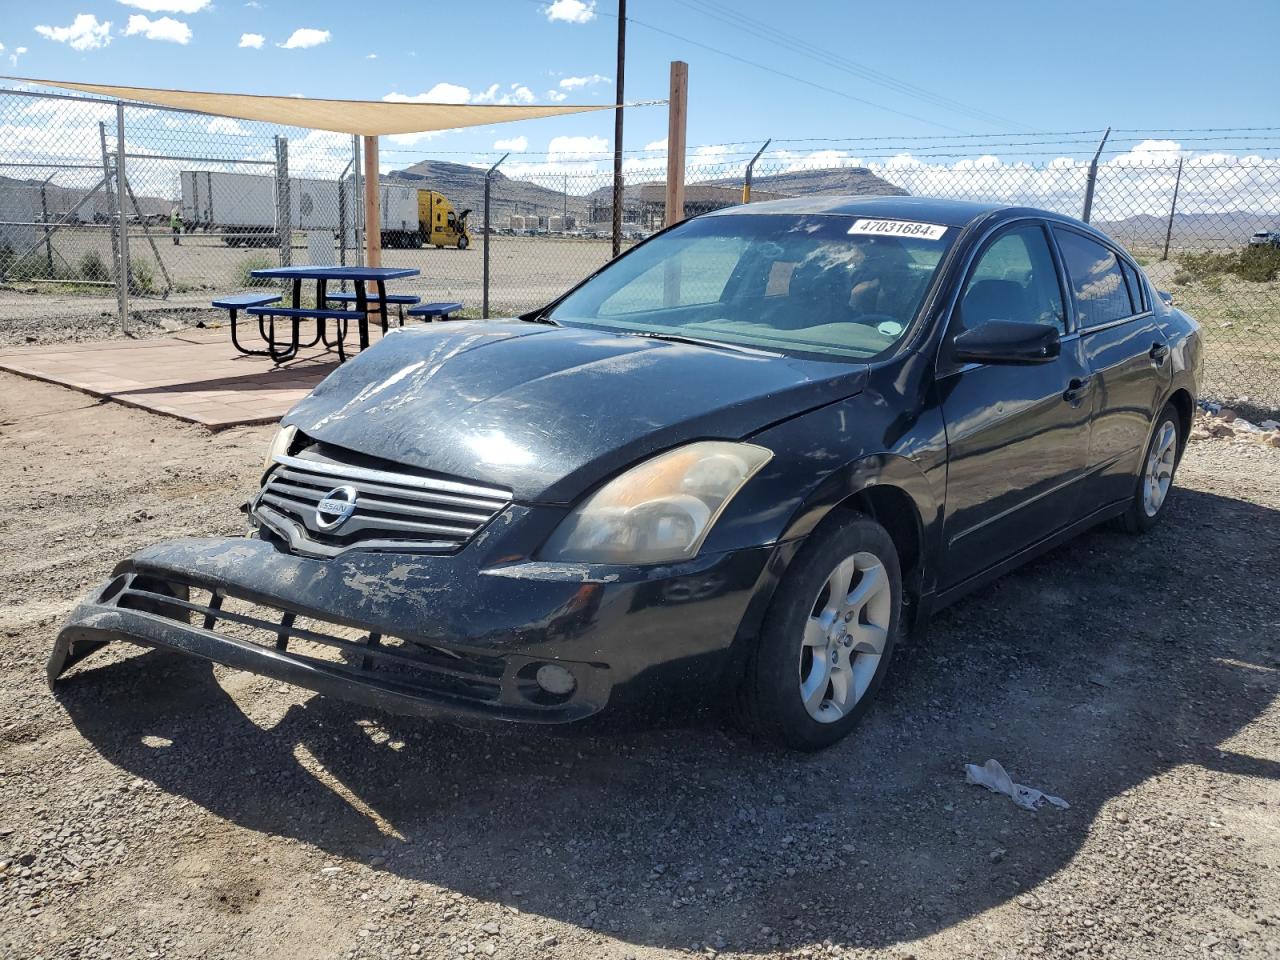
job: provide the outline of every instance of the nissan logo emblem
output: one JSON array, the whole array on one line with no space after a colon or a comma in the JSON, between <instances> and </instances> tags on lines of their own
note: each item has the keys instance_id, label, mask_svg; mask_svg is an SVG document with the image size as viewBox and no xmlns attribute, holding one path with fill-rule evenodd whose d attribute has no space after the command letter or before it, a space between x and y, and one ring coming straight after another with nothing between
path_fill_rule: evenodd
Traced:
<instances>
[{"instance_id":1,"label":"nissan logo emblem","mask_svg":"<svg viewBox=\"0 0 1280 960\"><path fill-rule=\"evenodd\" d=\"M317 504L315 518L317 527L321 530L332 530L343 524L354 514L357 502L357 492L354 487L347 485L330 490Z\"/></svg>"}]
</instances>

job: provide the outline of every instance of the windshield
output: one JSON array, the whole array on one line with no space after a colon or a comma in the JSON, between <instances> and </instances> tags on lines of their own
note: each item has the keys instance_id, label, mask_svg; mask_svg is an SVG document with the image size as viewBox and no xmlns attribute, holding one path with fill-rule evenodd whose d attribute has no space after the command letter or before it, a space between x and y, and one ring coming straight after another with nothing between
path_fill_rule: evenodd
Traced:
<instances>
[{"instance_id":1,"label":"windshield","mask_svg":"<svg viewBox=\"0 0 1280 960\"><path fill-rule=\"evenodd\" d=\"M865 359L887 351L904 335L921 305L933 275L958 228L830 215L747 214L714 216L691 220L634 250L567 297L547 315L564 325L585 325L620 332L688 337L788 354ZM888 235L884 232L916 232L916 236Z\"/></svg>"}]
</instances>

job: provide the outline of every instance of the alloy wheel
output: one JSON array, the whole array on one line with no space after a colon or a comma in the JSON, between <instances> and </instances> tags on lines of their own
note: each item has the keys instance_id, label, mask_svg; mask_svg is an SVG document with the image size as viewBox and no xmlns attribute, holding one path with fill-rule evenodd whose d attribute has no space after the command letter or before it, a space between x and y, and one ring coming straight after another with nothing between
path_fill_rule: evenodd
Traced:
<instances>
[{"instance_id":1,"label":"alloy wheel","mask_svg":"<svg viewBox=\"0 0 1280 960\"><path fill-rule=\"evenodd\" d=\"M805 624L799 664L799 688L802 701L811 718L823 723L837 722L853 709L870 685L886 646L892 613L892 587L884 564L871 552L859 552L843 560L829 574L818 593Z\"/></svg>"},{"instance_id":2,"label":"alloy wheel","mask_svg":"<svg viewBox=\"0 0 1280 960\"><path fill-rule=\"evenodd\" d=\"M1143 479L1143 507L1147 517L1154 517L1160 510L1167 496L1171 483L1176 460L1177 446L1177 432L1172 422L1166 420L1161 424L1149 453Z\"/></svg>"}]
</instances>

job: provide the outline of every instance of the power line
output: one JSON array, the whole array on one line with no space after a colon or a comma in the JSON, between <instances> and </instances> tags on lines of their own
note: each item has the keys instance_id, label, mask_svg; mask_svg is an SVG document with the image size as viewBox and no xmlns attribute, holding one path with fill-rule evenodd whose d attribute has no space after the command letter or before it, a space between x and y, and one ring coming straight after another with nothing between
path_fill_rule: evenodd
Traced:
<instances>
[{"instance_id":1,"label":"power line","mask_svg":"<svg viewBox=\"0 0 1280 960\"><path fill-rule=\"evenodd\" d=\"M744 64L861 104L933 126L958 132L963 132L958 128L880 104L816 82L782 71L708 44L688 38L667 30L639 20L634 17L628 17L631 23L649 30L701 48Z\"/></svg>"},{"instance_id":2,"label":"power line","mask_svg":"<svg viewBox=\"0 0 1280 960\"><path fill-rule=\"evenodd\" d=\"M1018 122L969 105L910 83L823 48L756 18L751 17L715 0L674 0L680 4L765 41L899 93L947 110L991 123L1027 128Z\"/></svg>"}]
</instances>

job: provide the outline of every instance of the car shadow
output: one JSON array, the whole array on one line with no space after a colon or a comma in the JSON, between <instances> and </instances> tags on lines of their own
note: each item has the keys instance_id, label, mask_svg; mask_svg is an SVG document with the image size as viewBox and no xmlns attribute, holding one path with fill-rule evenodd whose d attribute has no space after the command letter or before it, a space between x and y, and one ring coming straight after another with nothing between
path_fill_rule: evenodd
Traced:
<instances>
[{"instance_id":1,"label":"car shadow","mask_svg":"<svg viewBox=\"0 0 1280 960\"><path fill-rule=\"evenodd\" d=\"M602 736L563 736L525 728L481 732L377 713L337 701L299 696L275 722L253 721L201 662L154 651L94 669L91 660L58 690L78 730L111 762L242 827L300 841L403 877L609 934L638 945L762 952L820 942L875 947L916 939L965 920L1031 890L1076 857L1105 805L1133 787L1182 764L1275 779L1280 765L1234 752L1223 744L1265 710L1280 691L1274 624L1280 616L1275 590L1232 588L1228 572L1280 554L1279 512L1201 492L1178 490L1163 525L1142 538L1095 530L937 616L927 638L903 649L891 679L855 737L820 755L783 754L716 723ZM1023 812L1003 797L964 784L962 763L998 758L1018 780L1070 800L1071 809Z\"/></svg>"}]
</instances>

